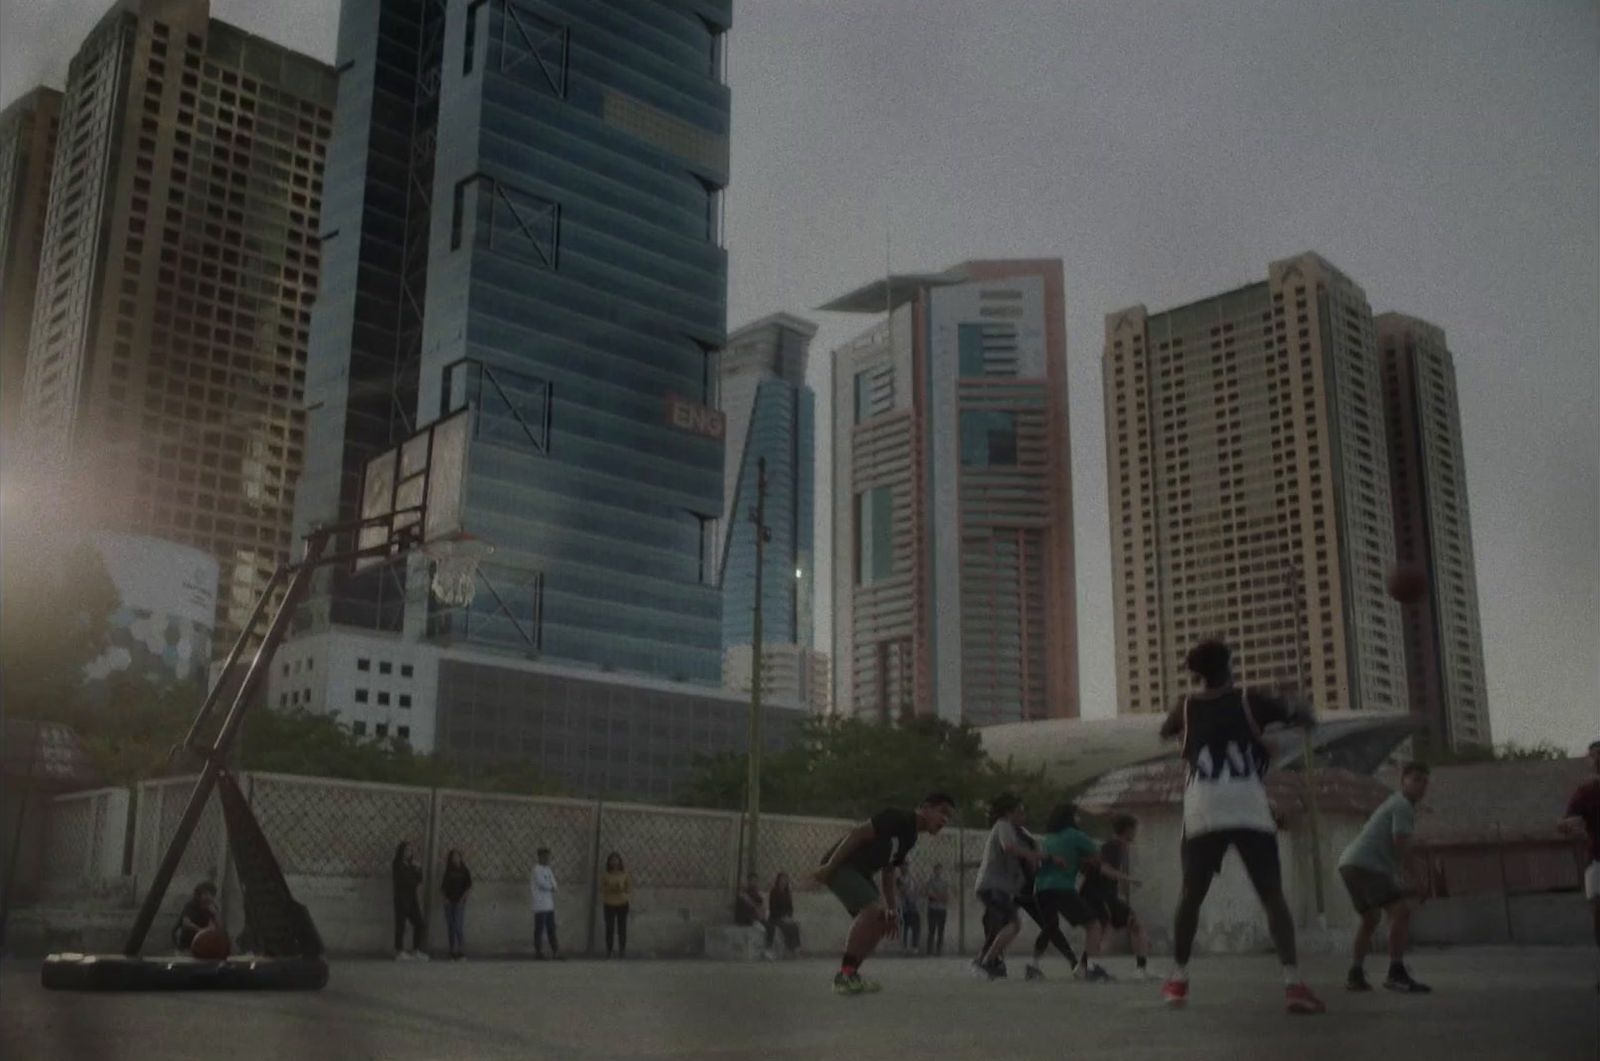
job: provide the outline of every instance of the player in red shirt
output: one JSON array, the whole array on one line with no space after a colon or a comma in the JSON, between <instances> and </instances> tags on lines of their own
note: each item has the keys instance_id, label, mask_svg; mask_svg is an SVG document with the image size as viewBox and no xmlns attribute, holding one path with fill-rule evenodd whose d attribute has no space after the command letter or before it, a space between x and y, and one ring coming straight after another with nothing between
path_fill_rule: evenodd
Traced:
<instances>
[{"instance_id":1,"label":"player in red shirt","mask_svg":"<svg viewBox=\"0 0 1600 1061\"><path fill-rule=\"evenodd\" d=\"M1573 835L1586 834L1590 861L1584 875L1585 894L1591 906L1596 944L1600 947L1600 739L1588 745L1588 755L1598 776L1581 785L1575 790L1566 808L1566 815L1558 826L1562 832ZM1600 991L1600 981L1597 981L1597 991Z\"/></svg>"}]
</instances>

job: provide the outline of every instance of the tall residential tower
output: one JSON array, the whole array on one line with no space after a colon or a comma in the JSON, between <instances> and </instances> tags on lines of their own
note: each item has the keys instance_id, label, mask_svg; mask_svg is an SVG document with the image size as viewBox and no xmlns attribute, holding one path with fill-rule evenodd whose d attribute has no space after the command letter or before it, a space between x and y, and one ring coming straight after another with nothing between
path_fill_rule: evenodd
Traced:
<instances>
[{"instance_id":1,"label":"tall residential tower","mask_svg":"<svg viewBox=\"0 0 1600 1061\"><path fill-rule=\"evenodd\" d=\"M43 247L46 211L59 118L60 92L42 86L22 96L0 112L0 462L10 461L19 418L39 264Z\"/></svg>"},{"instance_id":2,"label":"tall residential tower","mask_svg":"<svg viewBox=\"0 0 1600 1061\"><path fill-rule=\"evenodd\" d=\"M293 484L303 453L301 404L310 313L318 282L322 169L336 86L334 71L319 62L210 18L207 0L121 0L96 26L71 62L62 101L27 359L21 458L34 496L71 506L52 515L50 524L140 533L203 548L220 561L217 643L228 645L289 550Z\"/></svg>"},{"instance_id":3,"label":"tall residential tower","mask_svg":"<svg viewBox=\"0 0 1600 1061\"><path fill-rule=\"evenodd\" d=\"M1190 685L1182 664L1187 647L1207 636L1222 636L1236 648L1239 677L1246 682L1296 682L1323 709L1405 710L1406 682L1399 609L1385 594L1385 577L1395 558L1382 394L1373 319L1363 290L1319 256L1308 254L1270 264L1267 280L1153 315L1140 305L1108 315L1103 357L1119 711L1165 711Z\"/></svg>"},{"instance_id":4,"label":"tall residential tower","mask_svg":"<svg viewBox=\"0 0 1600 1061\"><path fill-rule=\"evenodd\" d=\"M984 724L1079 714L1062 264L1057 260L970 261L938 274L892 275L834 300L823 310L886 315L885 321L834 353L833 504L834 710L884 720L927 714Z\"/></svg>"},{"instance_id":5,"label":"tall residential tower","mask_svg":"<svg viewBox=\"0 0 1600 1061\"><path fill-rule=\"evenodd\" d=\"M1423 720L1425 740L1438 750L1491 745L1477 587L1454 364L1443 330L1423 320L1388 312L1376 318L1379 355L1382 368L1397 556L1401 564L1416 566L1428 574L1428 592L1422 600L1402 608L1411 710Z\"/></svg>"}]
</instances>

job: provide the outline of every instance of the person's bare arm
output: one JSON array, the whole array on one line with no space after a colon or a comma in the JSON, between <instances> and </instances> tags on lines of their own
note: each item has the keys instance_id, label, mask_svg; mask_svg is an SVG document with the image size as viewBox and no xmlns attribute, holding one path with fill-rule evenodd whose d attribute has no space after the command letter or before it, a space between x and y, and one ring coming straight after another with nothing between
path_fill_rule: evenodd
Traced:
<instances>
[{"instance_id":1,"label":"person's bare arm","mask_svg":"<svg viewBox=\"0 0 1600 1061\"><path fill-rule=\"evenodd\" d=\"M824 882L842 865L855 850L876 838L876 831L870 820L860 824L850 831L824 863L813 873L813 877L819 881Z\"/></svg>"},{"instance_id":2,"label":"person's bare arm","mask_svg":"<svg viewBox=\"0 0 1600 1061\"><path fill-rule=\"evenodd\" d=\"M1159 736L1163 739L1173 739L1182 733L1184 721L1182 703L1169 710L1159 732Z\"/></svg>"}]
</instances>

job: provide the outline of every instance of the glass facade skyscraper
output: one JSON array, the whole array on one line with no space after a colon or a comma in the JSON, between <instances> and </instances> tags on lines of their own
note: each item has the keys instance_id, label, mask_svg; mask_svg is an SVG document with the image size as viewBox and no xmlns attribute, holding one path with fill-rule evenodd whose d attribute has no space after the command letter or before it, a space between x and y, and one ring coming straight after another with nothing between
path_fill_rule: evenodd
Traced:
<instances>
[{"instance_id":1,"label":"glass facade skyscraper","mask_svg":"<svg viewBox=\"0 0 1600 1061\"><path fill-rule=\"evenodd\" d=\"M812 624L815 402L813 392L804 383L809 342L817 327L808 322L779 313L734 332L721 359L721 399L729 440L722 568L724 649L752 643L756 570L755 525L749 516L756 506L759 461L765 458L767 481L764 522L771 532L762 557L764 643L812 645Z\"/></svg>"},{"instance_id":2,"label":"glass facade skyscraper","mask_svg":"<svg viewBox=\"0 0 1600 1061\"><path fill-rule=\"evenodd\" d=\"M414 633L427 639L670 679L715 683L720 674L721 609L716 580L717 527L723 506L723 452L715 403L715 353L725 342L726 254L721 245L721 197L728 173L729 93L722 74L722 42L732 14L728 0L633 0L435 4L408 0L345 0L340 31L341 90L327 177L324 235L326 277L312 338L310 457L298 504L301 524L356 516L361 471L368 458L440 415L471 406L474 423L467 484L467 527L496 547L471 606L451 610L407 590L403 562L358 575L330 573L301 617L302 630L338 625Z\"/></svg>"}]
</instances>

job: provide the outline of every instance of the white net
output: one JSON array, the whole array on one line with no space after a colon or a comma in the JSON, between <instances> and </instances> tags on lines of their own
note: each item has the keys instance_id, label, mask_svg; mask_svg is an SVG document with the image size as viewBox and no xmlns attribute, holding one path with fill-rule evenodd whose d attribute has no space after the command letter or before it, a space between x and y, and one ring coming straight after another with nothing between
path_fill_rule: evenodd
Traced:
<instances>
[{"instance_id":1,"label":"white net","mask_svg":"<svg viewBox=\"0 0 1600 1061\"><path fill-rule=\"evenodd\" d=\"M433 565L431 591L440 602L450 607L461 607L470 603L476 591L476 578L480 563L494 551L493 546L474 538L460 538L431 543L423 548Z\"/></svg>"}]
</instances>

